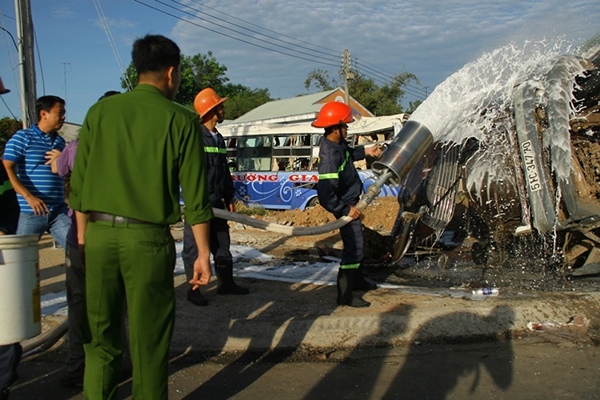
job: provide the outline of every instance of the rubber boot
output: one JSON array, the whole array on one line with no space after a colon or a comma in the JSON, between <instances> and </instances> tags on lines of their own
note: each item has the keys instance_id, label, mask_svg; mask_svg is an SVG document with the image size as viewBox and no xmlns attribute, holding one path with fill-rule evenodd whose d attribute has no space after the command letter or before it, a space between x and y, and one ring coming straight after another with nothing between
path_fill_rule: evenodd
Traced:
<instances>
[{"instance_id":1,"label":"rubber boot","mask_svg":"<svg viewBox=\"0 0 600 400\"><path fill-rule=\"evenodd\" d=\"M363 267L362 262L359 267L356 271L356 275L355 276L353 289L356 290L367 291L374 290L378 287L376 283L370 280L365 278L363 274Z\"/></svg>"},{"instance_id":2,"label":"rubber boot","mask_svg":"<svg viewBox=\"0 0 600 400\"><path fill-rule=\"evenodd\" d=\"M338 269L337 286L337 305L345 305L353 307L366 307L370 306L370 303L357 296L354 296L352 292L354 280L356 275L357 269Z\"/></svg>"},{"instance_id":3,"label":"rubber boot","mask_svg":"<svg viewBox=\"0 0 600 400\"><path fill-rule=\"evenodd\" d=\"M204 297L200 291L199 287L195 290L194 290L190 287L187 293L187 299L193 304L197 306L207 306L208 304L208 300Z\"/></svg>"},{"instance_id":4,"label":"rubber boot","mask_svg":"<svg viewBox=\"0 0 600 400\"><path fill-rule=\"evenodd\" d=\"M225 294L244 295L249 293L249 289L244 287L239 286L234 282L233 277L233 264L232 260L220 260L215 262L215 269L218 281L217 282L217 294Z\"/></svg>"},{"instance_id":5,"label":"rubber boot","mask_svg":"<svg viewBox=\"0 0 600 400\"><path fill-rule=\"evenodd\" d=\"M195 290L192 290L192 287L190 287L187 293L187 299L193 304L197 306L208 306L208 300L204 297L200 291L200 287ZM193 277L193 265L184 262L184 268L186 276L188 283Z\"/></svg>"}]
</instances>

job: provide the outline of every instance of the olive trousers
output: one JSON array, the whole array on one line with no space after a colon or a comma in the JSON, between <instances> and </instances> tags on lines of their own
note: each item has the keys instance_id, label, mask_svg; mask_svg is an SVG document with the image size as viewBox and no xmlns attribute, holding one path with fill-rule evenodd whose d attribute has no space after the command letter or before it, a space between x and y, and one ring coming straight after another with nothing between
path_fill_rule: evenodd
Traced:
<instances>
[{"instance_id":1,"label":"olive trousers","mask_svg":"<svg viewBox=\"0 0 600 400\"><path fill-rule=\"evenodd\" d=\"M144 224L120 224L99 221L88 224L85 239L86 299L89 328L89 334L84 341L85 356L84 399L115 399L120 375L123 347L121 340L121 328L124 298L126 299L129 317L130 349L133 367L133 382L132 397L136 399L167 399L168 365L168 353L174 325L175 307L173 272L176 257L174 241L167 226Z\"/></svg>"}]
</instances>

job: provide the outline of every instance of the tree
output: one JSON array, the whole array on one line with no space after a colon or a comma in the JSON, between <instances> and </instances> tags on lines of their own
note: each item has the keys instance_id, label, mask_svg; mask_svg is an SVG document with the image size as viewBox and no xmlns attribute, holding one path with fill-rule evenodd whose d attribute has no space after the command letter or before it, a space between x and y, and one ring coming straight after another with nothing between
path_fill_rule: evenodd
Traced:
<instances>
[{"instance_id":1,"label":"tree","mask_svg":"<svg viewBox=\"0 0 600 400\"><path fill-rule=\"evenodd\" d=\"M381 86L377 85L375 81L356 71L352 71L355 77L348 84L348 90L350 95L374 114L379 116L384 115L389 115L406 112L401 103L406 93L402 88L412 81L418 83L418 79L414 74L406 72L394 76L391 83ZM319 88L324 91L331 90L336 87L340 87L335 79L330 79L326 70L316 69L309 73L304 85L307 91L313 83ZM416 107L417 103L410 103L410 110L413 111ZM340 80L344 71L340 70Z\"/></svg>"},{"instance_id":2,"label":"tree","mask_svg":"<svg viewBox=\"0 0 600 400\"><path fill-rule=\"evenodd\" d=\"M22 129L22 121L14 118L6 117L0 118L0 157L4 152L5 144L18 130Z\"/></svg>"},{"instance_id":3,"label":"tree","mask_svg":"<svg viewBox=\"0 0 600 400\"><path fill-rule=\"evenodd\" d=\"M211 87L222 97L229 98L224 104L227 119L235 119L254 108L271 100L267 89L251 89L242 85L230 83L226 75L227 67L219 63L210 51L206 54L197 54L192 57L181 55L181 67L182 81L174 100L179 103L193 109L193 102L198 92L207 87ZM131 62L125 73L134 88L138 82L137 72ZM125 81L122 77L120 86L127 88Z\"/></svg>"},{"instance_id":4,"label":"tree","mask_svg":"<svg viewBox=\"0 0 600 400\"><path fill-rule=\"evenodd\" d=\"M241 116L251 110L271 100L268 89L254 89L252 90L244 86L231 84L226 86L224 93L226 93L228 100L224 103L226 116L227 119L235 119Z\"/></svg>"},{"instance_id":5,"label":"tree","mask_svg":"<svg viewBox=\"0 0 600 400\"><path fill-rule=\"evenodd\" d=\"M333 90L338 85L335 79L330 80L328 72L324 70L320 69L315 69L309 73L304 85L307 90L309 90L311 84L315 81L315 86L321 91L326 91Z\"/></svg>"}]
</instances>

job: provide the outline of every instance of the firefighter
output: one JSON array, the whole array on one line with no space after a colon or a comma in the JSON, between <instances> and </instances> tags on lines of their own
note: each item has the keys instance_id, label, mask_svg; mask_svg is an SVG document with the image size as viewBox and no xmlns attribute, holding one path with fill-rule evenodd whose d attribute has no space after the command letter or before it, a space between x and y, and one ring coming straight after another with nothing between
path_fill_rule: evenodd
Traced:
<instances>
[{"instance_id":1,"label":"firefighter","mask_svg":"<svg viewBox=\"0 0 600 400\"><path fill-rule=\"evenodd\" d=\"M320 147L317 191L320 204L337 218L347 215L353 219L350 223L340 228L343 245L343 251L337 278L337 304L355 307L368 307L370 303L353 294L353 290L373 290L377 288L376 284L365 279L362 272L363 248L363 239L360 218L361 212L355 207L363 190L363 185L353 162L364 159L366 155L376 157L381 154L381 146L375 146L368 148L362 146L354 148L349 147L345 140L348 133L348 123L354 121L351 108L346 104L339 102L329 102L324 105L320 111L316 120L311 124L315 127L325 129L324 137L321 141Z\"/></svg>"},{"instance_id":2,"label":"firefighter","mask_svg":"<svg viewBox=\"0 0 600 400\"><path fill-rule=\"evenodd\" d=\"M194 106L202 121L202 126L210 200L214 208L235 212L235 208L233 202L235 191L226 157L226 146L223 138L216 128L217 123L223 122L225 114L223 104L226 98L222 98L211 88L205 88L196 95ZM230 248L230 235L227 220L213 217L210 224L210 250L213 256L217 278L217 294L226 294L242 295L250 293L248 288L238 286L233 279L233 263ZM184 247L182 255L187 278L191 279L193 271L193 261L197 256L197 249L190 226L186 223L184 227ZM207 306L208 302L198 289L194 290L190 289L187 295L188 300L198 306Z\"/></svg>"}]
</instances>

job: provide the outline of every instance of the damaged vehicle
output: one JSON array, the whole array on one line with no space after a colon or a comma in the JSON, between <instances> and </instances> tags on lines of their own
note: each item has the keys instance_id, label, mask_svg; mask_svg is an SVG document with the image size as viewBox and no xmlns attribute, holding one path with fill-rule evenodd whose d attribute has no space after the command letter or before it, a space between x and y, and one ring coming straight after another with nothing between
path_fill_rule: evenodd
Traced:
<instances>
[{"instance_id":1,"label":"damaged vehicle","mask_svg":"<svg viewBox=\"0 0 600 400\"><path fill-rule=\"evenodd\" d=\"M394 264L408 254L448 254L457 248L466 249L476 264L501 263L518 251L528 257L543 257L568 276L600 275L600 50L589 56L564 55L557 57L544 69L522 74L510 84L510 102L489 98L468 123L480 131L481 135L464 135L464 139L447 140L449 136L439 132L425 154L403 179L398 197L400 207L397 220L386 247Z\"/></svg>"}]
</instances>

